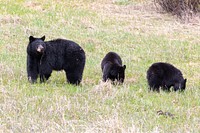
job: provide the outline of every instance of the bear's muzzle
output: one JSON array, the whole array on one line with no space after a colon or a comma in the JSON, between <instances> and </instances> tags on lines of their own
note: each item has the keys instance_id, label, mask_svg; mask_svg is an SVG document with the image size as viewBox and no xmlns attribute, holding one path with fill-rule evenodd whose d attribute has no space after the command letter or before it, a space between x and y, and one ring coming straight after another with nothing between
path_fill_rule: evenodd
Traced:
<instances>
[{"instance_id":1,"label":"bear's muzzle","mask_svg":"<svg viewBox=\"0 0 200 133\"><path fill-rule=\"evenodd\" d=\"M42 53L44 52L44 47L41 45L40 44L37 48L37 52Z\"/></svg>"}]
</instances>

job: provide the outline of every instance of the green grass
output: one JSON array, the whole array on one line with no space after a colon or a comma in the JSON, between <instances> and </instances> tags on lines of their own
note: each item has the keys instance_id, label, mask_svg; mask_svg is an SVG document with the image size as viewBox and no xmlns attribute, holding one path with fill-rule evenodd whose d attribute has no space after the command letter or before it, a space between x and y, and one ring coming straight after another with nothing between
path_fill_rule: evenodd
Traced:
<instances>
[{"instance_id":1,"label":"green grass","mask_svg":"<svg viewBox=\"0 0 200 133\"><path fill-rule=\"evenodd\" d=\"M182 23L172 17L165 14L159 14L155 9L151 3L137 0L121 0L109 1L103 0L99 1L89 0L76 1L69 0L31 1L17 0L4 1L0 0L0 74L0 131L3 132L200 132L200 79L200 58L199 25L194 22L188 23ZM45 35L47 40L58 38L64 38L72 40L81 45L85 50L87 59L82 82L80 86L74 86L67 84L64 72L53 72L49 81L44 84L30 84L27 79L26 66L26 50L29 35L40 37ZM146 79L146 71L151 64L159 61L168 62L173 64L182 71L184 76L188 79L186 91L182 93L174 92L169 93L163 92L157 93L148 91L148 87ZM127 65L125 84L115 86L110 83L102 83L102 74L100 66L101 61L105 54L110 51L115 51L122 57L123 63ZM156 114L160 110L174 114L174 118Z\"/></svg>"}]
</instances>

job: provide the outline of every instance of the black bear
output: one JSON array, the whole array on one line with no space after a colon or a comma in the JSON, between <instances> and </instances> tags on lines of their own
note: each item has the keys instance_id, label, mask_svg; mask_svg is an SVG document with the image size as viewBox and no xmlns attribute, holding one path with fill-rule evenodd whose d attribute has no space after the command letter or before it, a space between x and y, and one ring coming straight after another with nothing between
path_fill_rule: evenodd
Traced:
<instances>
[{"instance_id":1,"label":"black bear","mask_svg":"<svg viewBox=\"0 0 200 133\"><path fill-rule=\"evenodd\" d=\"M159 88L161 88L165 91L170 91L170 87L173 87L174 91L181 90L181 91L185 90L186 84L187 79L184 79L182 75L181 71L172 65L168 63L158 62L159 63L155 63L150 66L147 72L147 77L148 83L150 88L149 89L154 91L158 91L159 93Z\"/></svg>"},{"instance_id":2,"label":"black bear","mask_svg":"<svg viewBox=\"0 0 200 133\"><path fill-rule=\"evenodd\" d=\"M29 81L33 83L37 81L37 77L40 76L40 82L43 82L47 80L51 76L52 70L54 70L58 71L63 70L65 71L67 80L69 83L78 85L81 81L82 80L82 76L85 64L85 53L83 49L76 43L72 41L63 39L59 39L48 41L43 41L45 40L45 36L44 36L40 38L36 38L30 35L29 39L29 43L27 47L27 69L28 77Z\"/></svg>"},{"instance_id":3,"label":"black bear","mask_svg":"<svg viewBox=\"0 0 200 133\"><path fill-rule=\"evenodd\" d=\"M103 74L103 81L106 82L109 78L111 81L115 81L115 79L121 83L123 83L124 82L125 74L126 65L123 65L122 67L122 61L120 57L117 53L113 52L110 52L106 54L106 55L103 59L101 63L101 67Z\"/></svg>"}]
</instances>

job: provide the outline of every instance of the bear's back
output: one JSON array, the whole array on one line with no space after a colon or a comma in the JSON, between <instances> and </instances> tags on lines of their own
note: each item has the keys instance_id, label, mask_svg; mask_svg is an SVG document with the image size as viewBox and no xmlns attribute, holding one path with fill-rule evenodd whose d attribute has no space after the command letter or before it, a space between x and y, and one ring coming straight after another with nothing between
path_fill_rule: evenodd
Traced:
<instances>
[{"instance_id":1,"label":"bear's back","mask_svg":"<svg viewBox=\"0 0 200 133\"><path fill-rule=\"evenodd\" d=\"M70 40L62 39L57 39L53 40L44 42L49 46L54 47L60 48L58 47L63 48L69 48L75 50L78 48L80 48L80 46L76 43Z\"/></svg>"},{"instance_id":2,"label":"bear's back","mask_svg":"<svg viewBox=\"0 0 200 133\"><path fill-rule=\"evenodd\" d=\"M46 52L48 52L45 54L51 54L53 53L59 55L65 55L80 54L85 55L85 53L83 49L76 43L70 40L62 39L54 39L56 40L46 41L45 43L47 48Z\"/></svg>"},{"instance_id":3,"label":"bear's back","mask_svg":"<svg viewBox=\"0 0 200 133\"><path fill-rule=\"evenodd\" d=\"M113 52L108 52L110 53L107 53L105 57L103 59L101 65L103 65L108 62L113 63L111 64L116 64L121 66L122 65L122 61L120 57L117 53Z\"/></svg>"},{"instance_id":4,"label":"bear's back","mask_svg":"<svg viewBox=\"0 0 200 133\"><path fill-rule=\"evenodd\" d=\"M176 77L182 77L182 75L181 71L172 65L168 63L159 62L157 63L152 64L152 65L147 72L148 76L149 75L153 74L158 76L159 77L163 79L168 79Z\"/></svg>"}]
</instances>

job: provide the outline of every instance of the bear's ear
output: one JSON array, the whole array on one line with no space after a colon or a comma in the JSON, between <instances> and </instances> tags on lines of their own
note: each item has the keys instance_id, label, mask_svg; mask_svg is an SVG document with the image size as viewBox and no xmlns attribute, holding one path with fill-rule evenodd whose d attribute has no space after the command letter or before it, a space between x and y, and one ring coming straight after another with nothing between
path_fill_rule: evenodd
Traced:
<instances>
[{"instance_id":1,"label":"bear's ear","mask_svg":"<svg viewBox=\"0 0 200 133\"><path fill-rule=\"evenodd\" d=\"M32 42L36 39L32 36L30 36L29 39L30 42Z\"/></svg>"},{"instance_id":2,"label":"bear's ear","mask_svg":"<svg viewBox=\"0 0 200 133\"><path fill-rule=\"evenodd\" d=\"M44 41L45 40L45 36L41 37L42 40Z\"/></svg>"},{"instance_id":3,"label":"bear's ear","mask_svg":"<svg viewBox=\"0 0 200 133\"><path fill-rule=\"evenodd\" d=\"M126 69L126 65L124 65L123 67L124 71Z\"/></svg>"}]
</instances>

